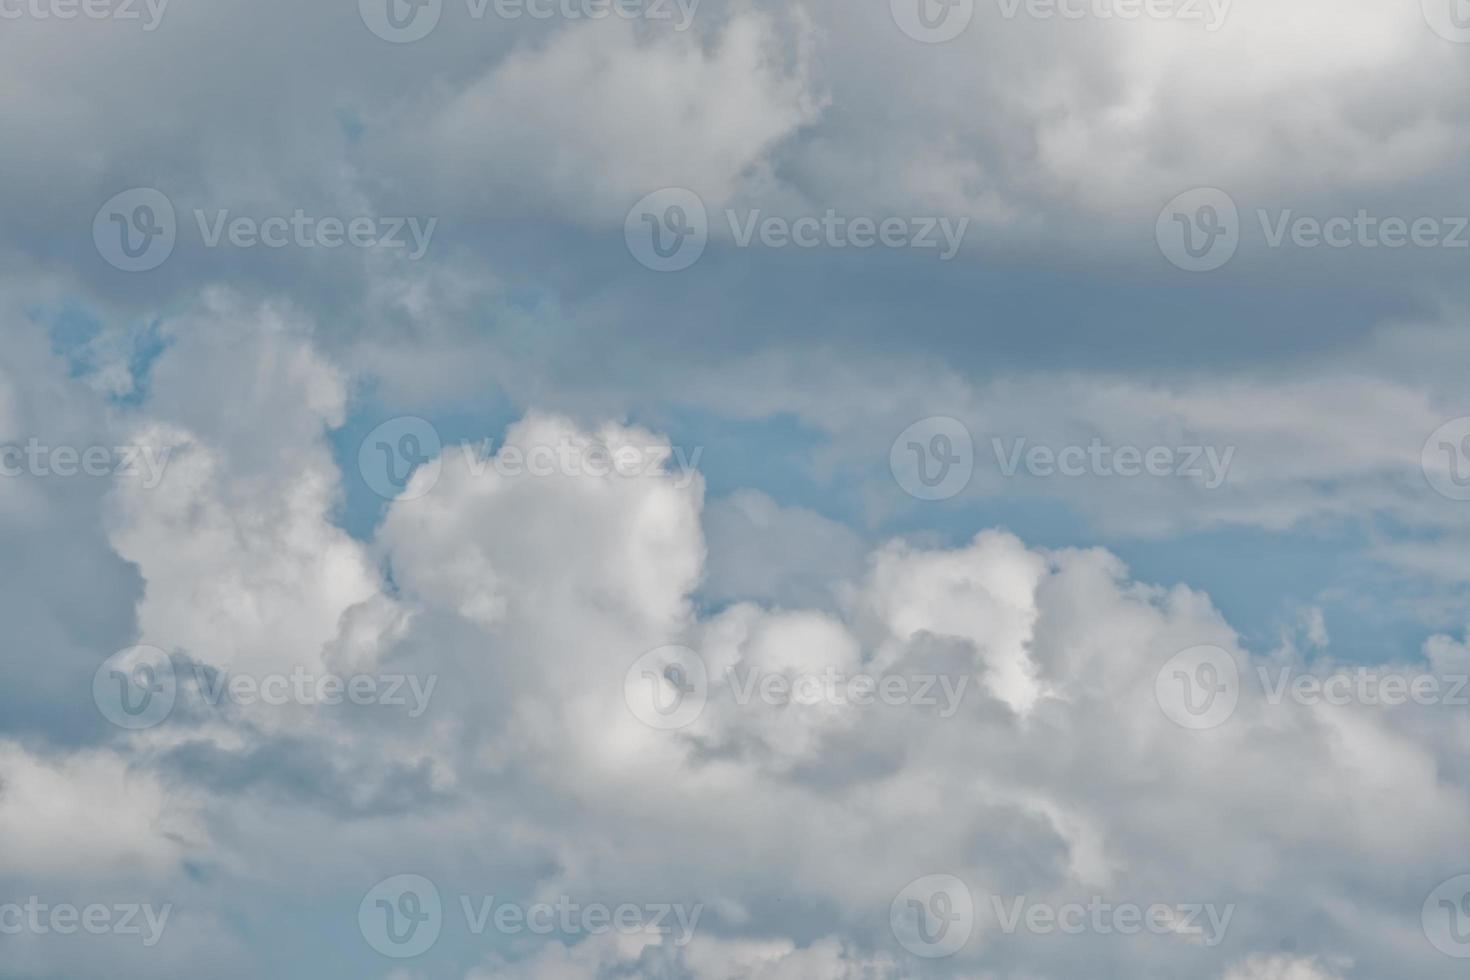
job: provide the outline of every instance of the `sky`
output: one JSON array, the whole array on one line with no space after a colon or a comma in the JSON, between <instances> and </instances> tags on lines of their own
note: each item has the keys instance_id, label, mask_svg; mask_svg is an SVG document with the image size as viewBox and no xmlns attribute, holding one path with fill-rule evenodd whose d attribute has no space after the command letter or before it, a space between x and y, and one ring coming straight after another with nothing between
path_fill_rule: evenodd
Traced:
<instances>
[{"instance_id":1,"label":"sky","mask_svg":"<svg viewBox=\"0 0 1470 980\"><path fill-rule=\"evenodd\" d=\"M1365 980L1462 977L1470 951L1470 279L1470 7L1462 0L548 0L0 0L0 861L0 977L789 980Z\"/></svg>"}]
</instances>

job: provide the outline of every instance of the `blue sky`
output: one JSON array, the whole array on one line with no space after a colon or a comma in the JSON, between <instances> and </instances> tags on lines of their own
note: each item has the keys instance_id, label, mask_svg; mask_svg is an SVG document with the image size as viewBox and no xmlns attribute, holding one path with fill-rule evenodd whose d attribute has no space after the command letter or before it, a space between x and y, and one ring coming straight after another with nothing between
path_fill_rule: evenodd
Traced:
<instances>
[{"instance_id":1,"label":"blue sky","mask_svg":"<svg viewBox=\"0 0 1470 980\"><path fill-rule=\"evenodd\" d=\"M135 5L0 4L0 316L0 607L8 640L0 666L0 977L678 978L1077 977L1326 980L1459 976L1470 949L1470 782L1461 687L1470 687L1470 400L1465 391L1469 35L1452 2L1009 0L667 2L396 0ZM523 923L569 905L594 913L544 931ZM658 909L686 915L688 935L650 928Z\"/></svg>"}]
</instances>

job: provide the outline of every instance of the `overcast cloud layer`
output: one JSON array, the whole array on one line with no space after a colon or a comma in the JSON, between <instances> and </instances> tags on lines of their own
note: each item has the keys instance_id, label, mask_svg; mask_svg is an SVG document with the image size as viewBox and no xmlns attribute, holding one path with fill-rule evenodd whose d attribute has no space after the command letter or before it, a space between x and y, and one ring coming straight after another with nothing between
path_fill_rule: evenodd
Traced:
<instances>
[{"instance_id":1,"label":"overcast cloud layer","mask_svg":"<svg viewBox=\"0 0 1470 980\"><path fill-rule=\"evenodd\" d=\"M1470 12L1459 0L360 0L0 0L0 942L0 979L193 977L754 980L1372 980L1462 977L1470 960L1470 199Z\"/></svg>"}]
</instances>

